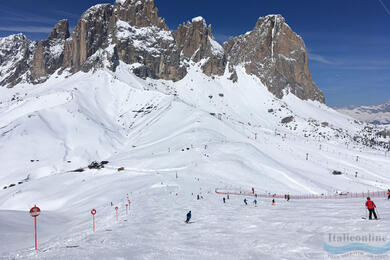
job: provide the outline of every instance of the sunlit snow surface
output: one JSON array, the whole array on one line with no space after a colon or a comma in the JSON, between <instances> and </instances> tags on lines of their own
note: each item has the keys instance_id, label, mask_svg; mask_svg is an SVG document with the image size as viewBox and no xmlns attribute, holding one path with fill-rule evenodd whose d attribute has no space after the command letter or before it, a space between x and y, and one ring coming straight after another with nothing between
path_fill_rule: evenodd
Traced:
<instances>
[{"instance_id":1,"label":"sunlit snow surface","mask_svg":"<svg viewBox=\"0 0 390 260\"><path fill-rule=\"evenodd\" d=\"M192 65L184 79L175 83L170 81L142 80L131 73L128 66L121 64L115 73L103 70L93 73L80 73L66 78L66 74L52 76L46 83L39 85L19 85L12 89L0 88L0 188L8 186L0 191L0 256L7 258L116 259L311 259L324 256L323 235L332 232L389 232L387 200L376 199L382 220L368 224L360 218L364 215L363 199L294 201L286 202L279 199L274 207L269 200L260 200L260 207L244 206L242 197L231 197L225 205L220 197L213 192L215 188L249 189L253 186L258 193L316 194L352 191L357 192L387 189L390 184L388 173L390 161L383 151L371 150L340 137L347 132L352 136L364 128L352 119L316 102L301 100L290 94L280 100L271 95L257 78L245 74L243 68L237 68L238 83L228 80L230 73L212 79L203 74L197 65ZM41 208L42 214L38 218L38 253L33 250L33 220L27 212L35 204ZM89 170L79 173L68 171L87 166L93 160L109 160L109 164L103 170ZM92 233L91 208L96 208L96 234ZM131 202L130 216L126 217L124 206L128 192ZM185 216L188 210L192 210L193 224L184 224ZM281 119L293 115L294 121L286 125L280 123ZM119 222L115 222L115 211L110 202L119 206ZM337 176L330 174L334 170L339 170L346 174ZM197 201L196 194L202 195L205 199ZM117 172L118 167L125 167L124 171ZM327 122L329 126L321 126L321 122Z\"/></svg>"}]
</instances>

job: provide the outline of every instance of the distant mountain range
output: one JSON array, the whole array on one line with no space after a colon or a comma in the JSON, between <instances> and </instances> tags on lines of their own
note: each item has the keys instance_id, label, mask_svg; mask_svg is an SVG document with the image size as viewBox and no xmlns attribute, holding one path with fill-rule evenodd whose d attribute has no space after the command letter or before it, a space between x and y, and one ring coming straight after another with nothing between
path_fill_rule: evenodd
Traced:
<instances>
[{"instance_id":1,"label":"distant mountain range","mask_svg":"<svg viewBox=\"0 0 390 260\"><path fill-rule=\"evenodd\" d=\"M366 122L374 124L390 124L390 100L389 100L383 104L372 106L347 107L341 108L336 108L336 110L340 112L348 115L356 119Z\"/></svg>"}]
</instances>

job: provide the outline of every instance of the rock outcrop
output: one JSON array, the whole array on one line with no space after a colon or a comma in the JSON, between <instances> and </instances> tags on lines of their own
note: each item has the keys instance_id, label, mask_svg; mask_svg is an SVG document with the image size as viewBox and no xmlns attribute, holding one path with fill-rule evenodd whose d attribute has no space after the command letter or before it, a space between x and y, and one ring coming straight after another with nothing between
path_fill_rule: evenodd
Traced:
<instances>
[{"instance_id":1,"label":"rock outcrop","mask_svg":"<svg viewBox=\"0 0 390 260\"><path fill-rule=\"evenodd\" d=\"M46 40L36 43L30 41L21 34L0 39L0 86L12 86L22 81L37 83L45 80L58 69L66 70L72 73L106 67L114 71L119 62L132 64L133 71L138 77L178 81L187 75L186 66L197 62L207 76L224 75L227 65L231 73L229 77L233 82L240 81L234 67L239 65L245 66L246 72L257 76L271 92L280 98L289 91L302 99L310 99L324 102L324 97L313 81L308 66L308 57L303 40L291 30L281 15L271 15L259 19L253 30L245 34L231 39L222 46L214 40L211 30L211 25L207 26L206 21L201 17L197 17L186 23L179 26L175 32L170 31L163 19L159 17L153 0L117 0L114 5L108 4L95 5L84 12L70 36L68 30L68 22L64 20L60 21Z\"/></svg>"},{"instance_id":2,"label":"rock outcrop","mask_svg":"<svg viewBox=\"0 0 390 260\"><path fill-rule=\"evenodd\" d=\"M158 17L158 10L154 6L153 1L146 0L138 1L128 0L126 1L117 1L114 6L114 14L111 19L111 28L112 42L116 47L118 59L128 64L137 64L136 68L133 70L136 75L142 78L149 77L155 79L163 79L176 81L182 79L186 74L186 68L180 64L180 52L177 47L171 31L167 27L164 20Z\"/></svg>"},{"instance_id":3,"label":"rock outcrop","mask_svg":"<svg viewBox=\"0 0 390 260\"><path fill-rule=\"evenodd\" d=\"M290 91L301 99L307 99L316 100L323 103L324 97L322 93L314 83L311 76L308 65L308 55L302 38L292 31L290 27L285 22L284 18L279 15L270 15L259 19L254 29L246 34L231 39L223 45L227 55L231 71L235 65L244 64L247 74L253 74L259 77L263 83L267 86L268 90L278 97L281 98L286 90Z\"/></svg>"},{"instance_id":4,"label":"rock outcrop","mask_svg":"<svg viewBox=\"0 0 390 260\"><path fill-rule=\"evenodd\" d=\"M48 76L55 72L57 69L61 68L63 63L64 53L65 40L70 36L68 28L69 28L68 20L60 20L50 34L47 40L40 41L35 51L31 67L31 76L34 82L38 83L46 80Z\"/></svg>"},{"instance_id":5,"label":"rock outcrop","mask_svg":"<svg viewBox=\"0 0 390 260\"><path fill-rule=\"evenodd\" d=\"M28 81L31 77L30 67L34 52L38 43L30 41L27 37L22 34L16 34L4 38L0 38L0 86L4 86L11 87L23 81Z\"/></svg>"},{"instance_id":6,"label":"rock outcrop","mask_svg":"<svg viewBox=\"0 0 390 260\"><path fill-rule=\"evenodd\" d=\"M224 55L224 51L221 45L215 41L211 31L211 25L207 26L206 21L201 17L192 18L192 21L179 26L174 35L175 40L182 55L182 58L196 62L205 61L202 67L203 72L208 76L215 75L223 75L226 65L226 56Z\"/></svg>"},{"instance_id":7,"label":"rock outcrop","mask_svg":"<svg viewBox=\"0 0 390 260\"><path fill-rule=\"evenodd\" d=\"M86 71L90 70L90 66L82 67L88 58L101 48L107 45L109 36L108 33L109 23L113 10L113 6L109 4L99 4L90 8L85 12L83 14L73 31L70 39L66 41L65 46L63 68L71 68L71 71L76 72L80 70Z\"/></svg>"}]
</instances>

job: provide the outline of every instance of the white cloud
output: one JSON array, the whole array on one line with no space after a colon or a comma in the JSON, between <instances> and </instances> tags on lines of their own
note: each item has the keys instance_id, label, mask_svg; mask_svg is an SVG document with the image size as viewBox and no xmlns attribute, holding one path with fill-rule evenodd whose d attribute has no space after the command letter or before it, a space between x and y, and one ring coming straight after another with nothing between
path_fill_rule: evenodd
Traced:
<instances>
[{"instance_id":1,"label":"white cloud","mask_svg":"<svg viewBox=\"0 0 390 260\"><path fill-rule=\"evenodd\" d=\"M24 32L41 33L50 33L52 29L52 27L42 26L0 26L0 31L20 32Z\"/></svg>"},{"instance_id":2,"label":"white cloud","mask_svg":"<svg viewBox=\"0 0 390 260\"><path fill-rule=\"evenodd\" d=\"M312 53L309 53L309 60L318 62L326 64L335 64L335 62L330 60L325 57L324 56Z\"/></svg>"}]
</instances>

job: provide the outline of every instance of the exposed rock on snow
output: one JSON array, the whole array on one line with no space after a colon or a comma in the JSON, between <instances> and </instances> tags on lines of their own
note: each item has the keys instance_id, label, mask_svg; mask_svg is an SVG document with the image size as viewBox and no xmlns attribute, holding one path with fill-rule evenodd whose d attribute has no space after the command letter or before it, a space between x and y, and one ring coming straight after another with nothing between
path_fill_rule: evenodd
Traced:
<instances>
[{"instance_id":1,"label":"exposed rock on snow","mask_svg":"<svg viewBox=\"0 0 390 260\"><path fill-rule=\"evenodd\" d=\"M25 35L21 34L10 35L9 37L0 38L0 86L4 86L11 87L23 81L27 81L31 77L31 73L30 69L34 51L35 51L37 44L38 43L30 41Z\"/></svg>"},{"instance_id":2,"label":"exposed rock on snow","mask_svg":"<svg viewBox=\"0 0 390 260\"><path fill-rule=\"evenodd\" d=\"M302 38L292 31L290 27L285 22L284 18L279 15L271 15L259 18L254 29L250 32L240 36L231 39L223 46L228 56L228 60L232 70L235 65L244 63L247 73L257 75L270 91L278 97L282 97L285 89L289 90L301 99L306 99L317 100L323 103L325 98L313 81L308 66L308 55Z\"/></svg>"},{"instance_id":3,"label":"exposed rock on snow","mask_svg":"<svg viewBox=\"0 0 390 260\"><path fill-rule=\"evenodd\" d=\"M62 67L64 55L65 40L70 36L68 28L68 20L61 20L55 27L49 36L47 40L44 40L38 43L38 45L34 53L34 56L31 67L31 75L35 83L36 82L43 82L48 76L52 74L58 69Z\"/></svg>"},{"instance_id":4,"label":"exposed rock on snow","mask_svg":"<svg viewBox=\"0 0 390 260\"><path fill-rule=\"evenodd\" d=\"M175 39L179 49L184 59L191 60L198 63L204 59L207 61L202 66L203 72L207 75L221 75L224 73L226 64L226 56L224 55L224 51L220 44L215 41L211 31L211 25L207 26L205 20L201 17L197 17L191 20L193 21L182 25L180 25L174 34Z\"/></svg>"}]
</instances>

